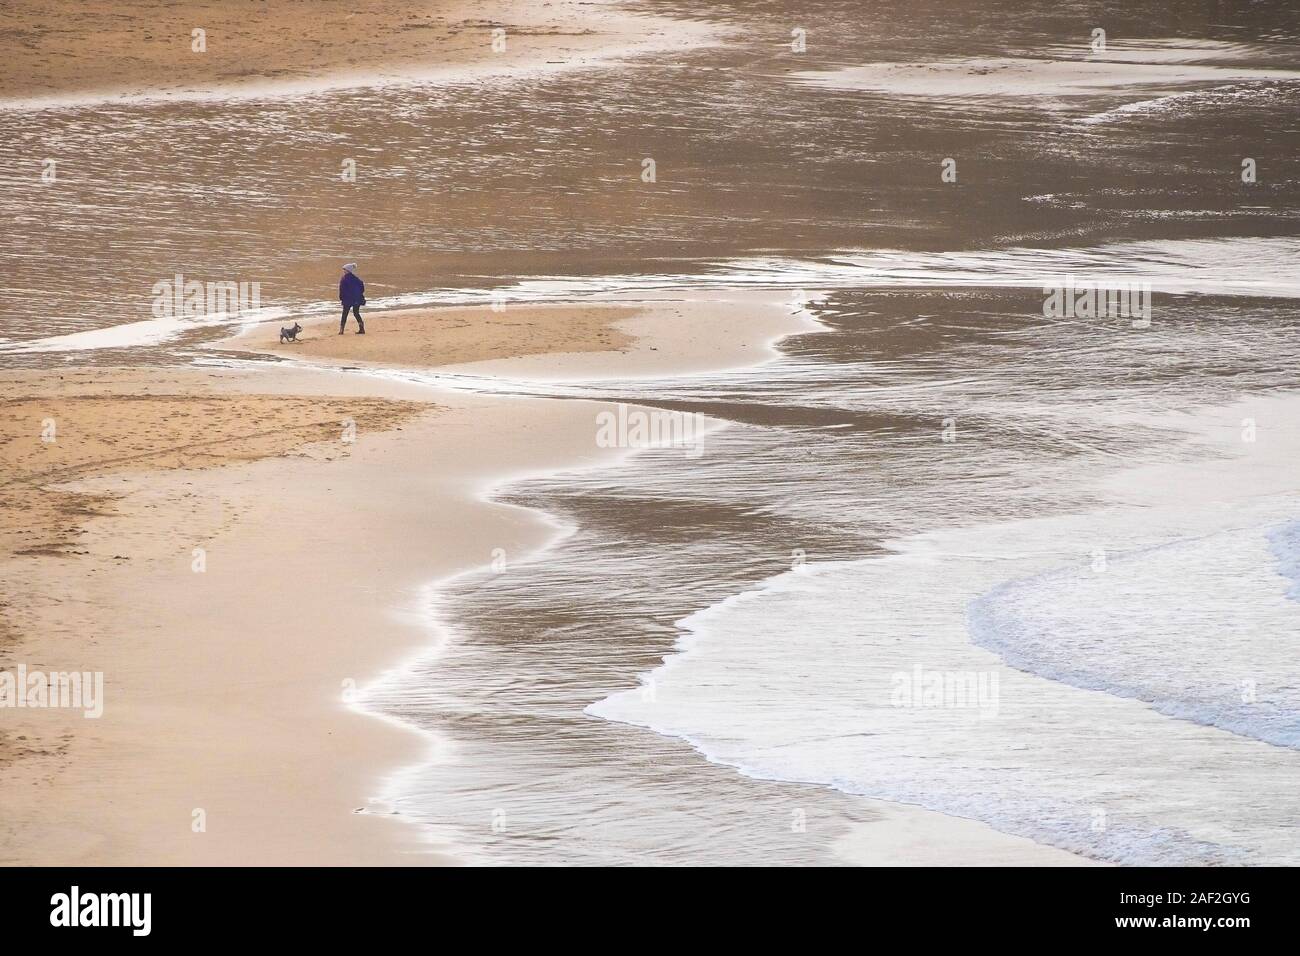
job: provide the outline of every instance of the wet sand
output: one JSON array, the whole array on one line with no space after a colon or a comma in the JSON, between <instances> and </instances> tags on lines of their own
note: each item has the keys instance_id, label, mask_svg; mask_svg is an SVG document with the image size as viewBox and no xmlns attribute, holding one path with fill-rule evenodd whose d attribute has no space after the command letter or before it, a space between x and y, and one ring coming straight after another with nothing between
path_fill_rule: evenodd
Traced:
<instances>
[{"instance_id":1,"label":"wet sand","mask_svg":"<svg viewBox=\"0 0 1300 956\"><path fill-rule=\"evenodd\" d=\"M198 0L163 6L138 0L99 7L69 0L19 0L7 5L0 43L7 55L0 61L0 108L276 96L416 81L441 80L587 64L602 56L666 47L675 28L669 20L632 14L607 5L558 0L541 5L511 0L426 0L417 4L388 0L294 0L254 5Z\"/></svg>"}]
</instances>

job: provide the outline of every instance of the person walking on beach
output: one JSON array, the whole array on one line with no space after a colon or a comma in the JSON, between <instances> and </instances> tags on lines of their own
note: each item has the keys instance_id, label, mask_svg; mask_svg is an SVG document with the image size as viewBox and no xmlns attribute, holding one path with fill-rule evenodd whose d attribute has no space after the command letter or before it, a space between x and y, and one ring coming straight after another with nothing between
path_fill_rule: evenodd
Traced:
<instances>
[{"instance_id":1,"label":"person walking on beach","mask_svg":"<svg viewBox=\"0 0 1300 956\"><path fill-rule=\"evenodd\" d=\"M348 263L343 266L344 272L339 285L339 298L342 304L342 313L339 334L344 334L348 313L350 309L357 320L358 327L357 334L365 334L364 324L358 308L366 303L364 295L364 282L356 273L357 263Z\"/></svg>"}]
</instances>

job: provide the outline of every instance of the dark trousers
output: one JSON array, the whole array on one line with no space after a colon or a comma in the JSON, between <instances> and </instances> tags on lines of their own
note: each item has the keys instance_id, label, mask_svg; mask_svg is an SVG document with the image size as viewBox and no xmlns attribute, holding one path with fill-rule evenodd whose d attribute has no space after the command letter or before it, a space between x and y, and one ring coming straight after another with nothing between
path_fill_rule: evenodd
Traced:
<instances>
[{"instance_id":1,"label":"dark trousers","mask_svg":"<svg viewBox=\"0 0 1300 956\"><path fill-rule=\"evenodd\" d=\"M359 331L364 332L364 324L359 311L359 305L348 305L344 304L342 309L342 313L340 325L340 333L345 329L349 309L355 317L359 327Z\"/></svg>"}]
</instances>

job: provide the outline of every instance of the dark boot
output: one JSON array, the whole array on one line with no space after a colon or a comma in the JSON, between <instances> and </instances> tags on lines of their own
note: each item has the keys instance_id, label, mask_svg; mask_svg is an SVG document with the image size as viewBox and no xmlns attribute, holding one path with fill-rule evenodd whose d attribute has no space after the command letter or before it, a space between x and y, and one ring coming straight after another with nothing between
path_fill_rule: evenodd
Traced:
<instances>
[{"instance_id":1,"label":"dark boot","mask_svg":"<svg viewBox=\"0 0 1300 956\"><path fill-rule=\"evenodd\" d=\"M341 322L339 332L338 334L343 335L346 322L346 320Z\"/></svg>"},{"instance_id":2,"label":"dark boot","mask_svg":"<svg viewBox=\"0 0 1300 956\"><path fill-rule=\"evenodd\" d=\"M356 334L365 334L364 324L360 318L357 319L359 328Z\"/></svg>"}]
</instances>

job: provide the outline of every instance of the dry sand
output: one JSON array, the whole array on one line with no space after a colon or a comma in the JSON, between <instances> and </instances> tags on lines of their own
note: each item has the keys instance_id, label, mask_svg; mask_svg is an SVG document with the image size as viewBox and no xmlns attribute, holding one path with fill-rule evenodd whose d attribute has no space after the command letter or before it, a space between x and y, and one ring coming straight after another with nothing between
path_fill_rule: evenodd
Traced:
<instances>
[{"instance_id":1,"label":"dry sand","mask_svg":"<svg viewBox=\"0 0 1300 956\"><path fill-rule=\"evenodd\" d=\"M5 467L0 483L0 554L72 556L78 553L78 519L112 513L112 498L70 493L60 485L118 470L207 467L282 455L309 443L337 440L348 417L364 432L391 428L422 406L374 401L318 400L251 395L228 396L205 394L199 384L183 376L168 384L152 378L122 381L107 391L102 380L72 373L51 383L47 377L12 383L31 392L8 399L0 409L0 457Z\"/></svg>"},{"instance_id":2,"label":"dry sand","mask_svg":"<svg viewBox=\"0 0 1300 956\"><path fill-rule=\"evenodd\" d=\"M256 326L230 341L227 346L295 358L356 364L431 367L527 355L615 350L629 346L633 336L615 329L615 324L636 315L635 308L607 306L571 306L563 309L517 306L496 311L487 306L457 308L433 308L380 312L362 311L368 330L365 336L357 335L357 323L350 314L346 334L338 335L338 318L309 320L295 343L279 342L280 322Z\"/></svg>"},{"instance_id":3,"label":"dry sand","mask_svg":"<svg viewBox=\"0 0 1300 956\"><path fill-rule=\"evenodd\" d=\"M276 0L272 3L232 3L221 0L196 0L162 5L146 0L88 4L79 0L8 0L0 26L0 107L125 100L281 95L415 80L450 79L589 64L602 58L709 41L710 33L702 24L631 14L608 3L555 0L540 5L513 0ZM505 48L493 48L495 29L505 30ZM202 52L195 50L195 29L204 30Z\"/></svg>"}]
</instances>

